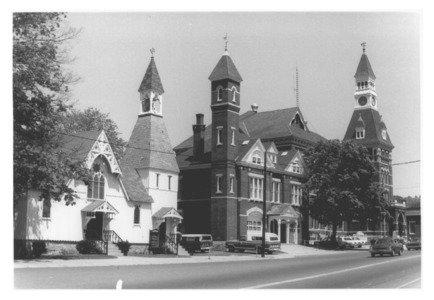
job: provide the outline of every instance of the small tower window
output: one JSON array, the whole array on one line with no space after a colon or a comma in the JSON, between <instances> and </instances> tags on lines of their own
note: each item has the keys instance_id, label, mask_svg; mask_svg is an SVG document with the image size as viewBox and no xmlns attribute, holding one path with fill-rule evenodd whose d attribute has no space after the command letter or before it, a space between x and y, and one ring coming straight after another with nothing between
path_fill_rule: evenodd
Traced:
<instances>
[{"instance_id":1,"label":"small tower window","mask_svg":"<svg viewBox=\"0 0 434 300\"><path fill-rule=\"evenodd\" d=\"M365 129L363 128L356 128L356 139L361 139L365 138Z\"/></svg>"},{"instance_id":2,"label":"small tower window","mask_svg":"<svg viewBox=\"0 0 434 300\"><path fill-rule=\"evenodd\" d=\"M233 86L231 90L232 90L232 101L235 102L236 102L236 98L237 90L235 86Z\"/></svg>"},{"instance_id":3,"label":"small tower window","mask_svg":"<svg viewBox=\"0 0 434 300\"><path fill-rule=\"evenodd\" d=\"M221 87L220 86L217 90L217 100L218 102L222 101L223 95L223 88Z\"/></svg>"},{"instance_id":4,"label":"small tower window","mask_svg":"<svg viewBox=\"0 0 434 300\"><path fill-rule=\"evenodd\" d=\"M231 127L232 135L231 141L231 145L233 146L237 145L235 143L235 128L233 127Z\"/></svg>"},{"instance_id":5,"label":"small tower window","mask_svg":"<svg viewBox=\"0 0 434 300\"><path fill-rule=\"evenodd\" d=\"M220 193L222 192L221 188L222 190L222 174L217 174L216 177L216 193Z\"/></svg>"},{"instance_id":6,"label":"small tower window","mask_svg":"<svg viewBox=\"0 0 434 300\"><path fill-rule=\"evenodd\" d=\"M156 188L159 188L159 184L160 174L158 173L156 173Z\"/></svg>"},{"instance_id":7,"label":"small tower window","mask_svg":"<svg viewBox=\"0 0 434 300\"><path fill-rule=\"evenodd\" d=\"M230 191L228 192L233 193L234 193L234 175L231 174L230 177Z\"/></svg>"},{"instance_id":8,"label":"small tower window","mask_svg":"<svg viewBox=\"0 0 434 300\"><path fill-rule=\"evenodd\" d=\"M147 98L144 98L142 101L142 113L147 112L150 110L150 100L147 96Z\"/></svg>"},{"instance_id":9,"label":"small tower window","mask_svg":"<svg viewBox=\"0 0 434 300\"><path fill-rule=\"evenodd\" d=\"M217 145L221 145L223 144L222 141L222 132L223 126L218 126L216 127L217 133Z\"/></svg>"},{"instance_id":10,"label":"small tower window","mask_svg":"<svg viewBox=\"0 0 434 300\"><path fill-rule=\"evenodd\" d=\"M139 206L135 206L134 213L134 223L135 225L140 224L140 210Z\"/></svg>"}]
</instances>

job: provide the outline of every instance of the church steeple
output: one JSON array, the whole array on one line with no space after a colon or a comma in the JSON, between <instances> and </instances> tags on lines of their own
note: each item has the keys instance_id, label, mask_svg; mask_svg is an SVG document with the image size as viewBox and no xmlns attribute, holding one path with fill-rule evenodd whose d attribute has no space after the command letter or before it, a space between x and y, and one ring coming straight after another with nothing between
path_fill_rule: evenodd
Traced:
<instances>
[{"instance_id":1,"label":"church steeple","mask_svg":"<svg viewBox=\"0 0 434 300\"><path fill-rule=\"evenodd\" d=\"M363 52L358 65L356 72L354 76L355 80L356 88L354 95L356 101L355 106L356 109L362 109L371 108L376 110L378 109L377 102L377 95L375 89L375 81L376 77L373 71L366 52L366 41L361 44Z\"/></svg>"},{"instance_id":2,"label":"church steeple","mask_svg":"<svg viewBox=\"0 0 434 300\"><path fill-rule=\"evenodd\" d=\"M148 66L144 76L138 90L140 94L140 102L141 102L139 115L152 114L162 116L162 103L163 99L162 95L164 91L158 71L156 66L154 57L155 49L151 48L150 50L151 54L151 58Z\"/></svg>"}]
</instances>

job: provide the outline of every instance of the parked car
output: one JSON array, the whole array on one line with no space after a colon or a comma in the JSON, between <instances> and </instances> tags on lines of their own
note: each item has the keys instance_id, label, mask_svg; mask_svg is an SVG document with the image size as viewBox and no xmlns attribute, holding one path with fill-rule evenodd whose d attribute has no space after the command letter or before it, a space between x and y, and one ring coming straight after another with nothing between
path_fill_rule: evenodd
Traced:
<instances>
[{"instance_id":1,"label":"parked car","mask_svg":"<svg viewBox=\"0 0 434 300\"><path fill-rule=\"evenodd\" d=\"M342 249L345 249L358 247L358 243L350 236L342 236L337 238L338 247Z\"/></svg>"},{"instance_id":2,"label":"parked car","mask_svg":"<svg viewBox=\"0 0 434 300\"><path fill-rule=\"evenodd\" d=\"M213 240L211 235L209 234L183 234L181 237L180 245L186 249L189 253L200 252L209 252L213 245Z\"/></svg>"},{"instance_id":3,"label":"parked car","mask_svg":"<svg viewBox=\"0 0 434 300\"><path fill-rule=\"evenodd\" d=\"M401 255L403 252L403 245L399 239L394 239L390 237L385 237L381 238L378 238L371 246L370 251L372 258L376 255L378 255L382 256L385 254L387 254L391 256L397 255Z\"/></svg>"},{"instance_id":4,"label":"parked car","mask_svg":"<svg viewBox=\"0 0 434 300\"><path fill-rule=\"evenodd\" d=\"M405 245L406 245L407 249L410 250L420 250L421 248L421 242L420 238L410 238Z\"/></svg>"},{"instance_id":5,"label":"parked car","mask_svg":"<svg viewBox=\"0 0 434 300\"><path fill-rule=\"evenodd\" d=\"M258 235L253 235L250 241L244 240L243 239L237 240L227 241L225 245L229 252L233 252L237 251L240 252L249 251L253 251L256 253L261 253L262 249L262 236ZM280 249L281 244L277 235L273 233L266 233L265 238L265 252L271 254L275 251Z\"/></svg>"}]
</instances>

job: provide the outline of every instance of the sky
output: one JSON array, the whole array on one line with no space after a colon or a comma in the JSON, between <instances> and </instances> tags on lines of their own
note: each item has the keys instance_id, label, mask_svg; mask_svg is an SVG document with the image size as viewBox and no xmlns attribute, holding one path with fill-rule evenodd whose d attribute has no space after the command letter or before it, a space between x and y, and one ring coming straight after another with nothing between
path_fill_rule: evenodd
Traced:
<instances>
[{"instance_id":1,"label":"sky","mask_svg":"<svg viewBox=\"0 0 434 300\"><path fill-rule=\"evenodd\" d=\"M69 67L80 80L72 88L72 100L78 108L95 107L106 113L116 122L124 139L128 140L139 113L139 95L137 91L150 59L150 48L156 48L155 59L165 92L163 96L163 116L173 147L191 135L196 113L204 113L207 125L211 121L209 75L223 53L225 32L229 37L229 53L243 79L241 86L241 113L249 110L252 103L259 104L259 111L285 108L295 106L294 83L293 77L296 65L299 71L300 107L309 129L329 139L342 139L353 112L355 87L354 76L362 51L361 42L367 42L367 53L376 77L376 87L379 110L386 124L391 140L395 147L392 153L393 163L419 160L420 154L420 19L418 14L401 12L342 13L304 12L254 13L73 13L69 14L70 26L81 29L80 35L70 43L71 56L75 58ZM394 194L402 196L420 194L420 163L393 166Z\"/></svg>"}]
</instances>

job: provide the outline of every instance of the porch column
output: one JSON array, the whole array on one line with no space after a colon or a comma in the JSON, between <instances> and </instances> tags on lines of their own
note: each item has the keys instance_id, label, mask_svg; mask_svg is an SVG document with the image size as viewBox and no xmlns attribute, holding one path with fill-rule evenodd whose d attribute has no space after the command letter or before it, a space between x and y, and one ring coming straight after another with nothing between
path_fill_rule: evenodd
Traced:
<instances>
[{"instance_id":1,"label":"porch column","mask_svg":"<svg viewBox=\"0 0 434 300\"><path fill-rule=\"evenodd\" d=\"M278 219L278 236L280 242L281 240L281 219Z\"/></svg>"},{"instance_id":2,"label":"porch column","mask_svg":"<svg viewBox=\"0 0 434 300\"><path fill-rule=\"evenodd\" d=\"M289 239L290 235L290 226L289 222L286 222L286 237L287 235L286 240L286 244L289 244L290 243Z\"/></svg>"},{"instance_id":3,"label":"porch column","mask_svg":"<svg viewBox=\"0 0 434 300\"><path fill-rule=\"evenodd\" d=\"M298 244L298 221L295 221L295 225L294 240L294 244Z\"/></svg>"}]
</instances>

